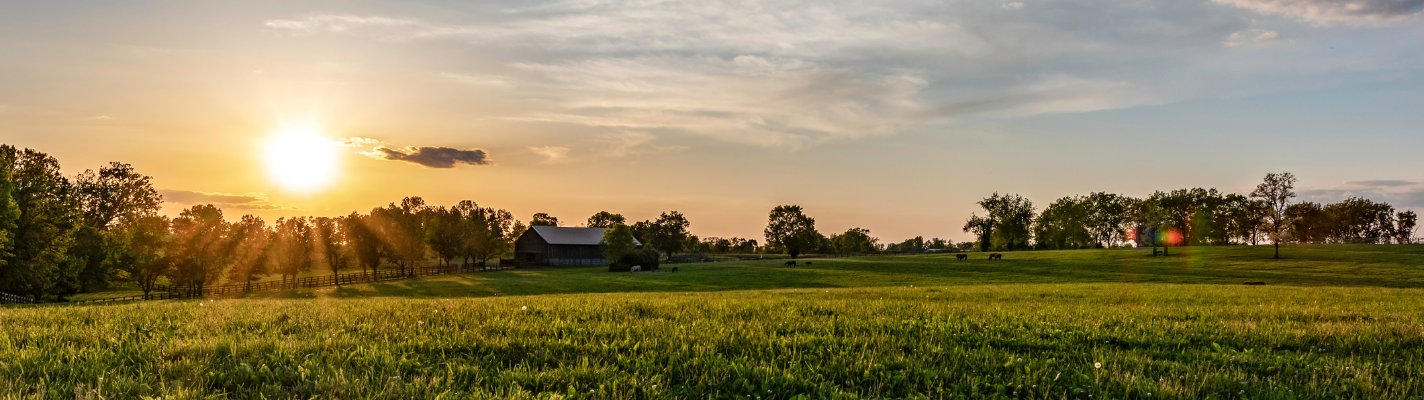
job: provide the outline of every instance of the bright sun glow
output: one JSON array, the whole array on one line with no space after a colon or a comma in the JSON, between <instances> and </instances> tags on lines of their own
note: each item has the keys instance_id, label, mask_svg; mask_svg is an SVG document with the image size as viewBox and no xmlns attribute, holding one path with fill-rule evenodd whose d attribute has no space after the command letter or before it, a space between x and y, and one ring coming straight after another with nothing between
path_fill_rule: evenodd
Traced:
<instances>
[{"instance_id":1,"label":"bright sun glow","mask_svg":"<svg viewBox=\"0 0 1424 400\"><path fill-rule=\"evenodd\" d=\"M291 129L281 131L268 140L265 150L266 165L269 176L285 190L300 193L312 193L328 187L335 179L338 167L337 146L336 142L319 134L313 129Z\"/></svg>"}]
</instances>

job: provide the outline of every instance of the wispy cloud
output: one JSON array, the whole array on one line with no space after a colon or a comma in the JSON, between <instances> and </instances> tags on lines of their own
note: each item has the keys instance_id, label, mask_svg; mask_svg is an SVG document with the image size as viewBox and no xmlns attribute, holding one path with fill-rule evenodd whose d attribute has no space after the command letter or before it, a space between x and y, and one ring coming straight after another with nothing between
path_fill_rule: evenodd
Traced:
<instances>
[{"instance_id":1,"label":"wispy cloud","mask_svg":"<svg viewBox=\"0 0 1424 400\"><path fill-rule=\"evenodd\" d=\"M1233 32L1222 45L1228 47L1238 47L1275 42L1279 37L1279 33L1275 31L1256 29Z\"/></svg>"},{"instance_id":2,"label":"wispy cloud","mask_svg":"<svg viewBox=\"0 0 1424 400\"><path fill-rule=\"evenodd\" d=\"M1412 20L1416 21L1424 17L1424 0L1351 0L1347 1L1337 0L1212 0L1216 3L1228 5L1264 14L1276 15L1322 25L1339 24L1376 24Z\"/></svg>"},{"instance_id":3,"label":"wispy cloud","mask_svg":"<svg viewBox=\"0 0 1424 400\"><path fill-rule=\"evenodd\" d=\"M1413 209L1424 210L1424 182L1404 180L1366 180L1362 181L1352 181L1332 187L1302 189L1299 194L1302 200L1326 203L1339 201L1352 197L1360 197L1390 203L1398 209Z\"/></svg>"},{"instance_id":4,"label":"wispy cloud","mask_svg":"<svg viewBox=\"0 0 1424 400\"><path fill-rule=\"evenodd\" d=\"M223 209L250 210L281 210L286 208L270 203L265 194L259 193L237 194L206 192L172 189L159 189L160 193L166 202L185 205L212 204Z\"/></svg>"}]
</instances>

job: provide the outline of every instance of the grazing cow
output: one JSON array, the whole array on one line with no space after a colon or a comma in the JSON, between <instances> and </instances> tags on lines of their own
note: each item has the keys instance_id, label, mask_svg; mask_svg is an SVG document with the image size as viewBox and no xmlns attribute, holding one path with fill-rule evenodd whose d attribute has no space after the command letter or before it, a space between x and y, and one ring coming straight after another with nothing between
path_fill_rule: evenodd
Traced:
<instances>
[{"instance_id":1,"label":"grazing cow","mask_svg":"<svg viewBox=\"0 0 1424 400\"><path fill-rule=\"evenodd\" d=\"M988 257L989 260L1002 260L1002 256L1004 256L1000 253L990 253Z\"/></svg>"},{"instance_id":2,"label":"grazing cow","mask_svg":"<svg viewBox=\"0 0 1424 400\"><path fill-rule=\"evenodd\" d=\"M791 261L787 261L782 265L789 267L795 267L797 264L797 262L793 260Z\"/></svg>"},{"instance_id":3,"label":"grazing cow","mask_svg":"<svg viewBox=\"0 0 1424 400\"><path fill-rule=\"evenodd\" d=\"M635 265L630 268L630 272L640 272L641 270L641 265Z\"/></svg>"},{"instance_id":4,"label":"grazing cow","mask_svg":"<svg viewBox=\"0 0 1424 400\"><path fill-rule=\"evenodd\" d=\"M805 265L809 267L810 265L811 267L812 263L811 261L807 261L806 260Z\"/></svg>"},{"instance_id":5,"label":"grazing cow","mask_svg":"<svg viewBox=\"0 0 1424 400\"><path fill-rule=\"evenodd\" d=\"M956 254L956 260L960 261L964 261L968 259L968 255L966 254Z\"/></svg>"},{"instance_id":6,"label":"grazing cow","mask_svg":"<svg viewBox=\"0 0 1424 400\"><path fill-rule=\"evenodd\" d=\"M678 272L678 267L674 266L671 270L670 272L674 273Z\"/></svg>"},{"instance_id":7,"label":"grazing cow","mask_svg":"<svg viewBox=\"0 0 1424 400\"><path fill-rule=\"evenodd\" d=\"M1265 282L1257 281L1247 281L1249 282L1244 282L1244 285L1263 285L1267 284Z\"/></svg>"}]
</instances>

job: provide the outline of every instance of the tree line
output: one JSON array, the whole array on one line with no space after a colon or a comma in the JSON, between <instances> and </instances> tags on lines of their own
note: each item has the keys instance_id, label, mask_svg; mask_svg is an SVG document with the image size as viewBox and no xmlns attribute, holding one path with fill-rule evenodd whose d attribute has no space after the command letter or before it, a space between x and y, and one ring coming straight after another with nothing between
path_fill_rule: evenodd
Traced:
<instances>
[{"instance_id":1,"label":"tree line","mask_svg":"<svg viewBox=\"0 0 1424 400\"><path fill-rule=\"evenodd\" d=\"M405 275L431 259L443 266L483 266L513 253L515 240L531 225L559 226L558 217L536 212L527 226L505 209L483 207L468 199L447 207L428 205L420 196L339 217L288 217L269 222L250 214L228 221L221 208L208 204L191 206L172 218L158 214L163 200L148 178L130 165L116 162L66 178L56 159L42 152L0 144L0 292L61 299L72 294L105 290L116 284L134 285L147 295L162 285L198 293L215 284L246 284L275 276L286 282L313 271L337 273L354 267L367 274L389 267ZM1199 188L1158 191L1142 199L1107 192L1059 198L1038 213L1030 200L1015 194L994 194L978 202L984 211L969 218L961 229L974 235L975 241L956 244L943 239L918 237L884 245L867 229L855 227L828 236L818 231L814 220L798 205L777 205L768 215L763 241L743 238L701 238L691 233L689 220L679 211L664 211L657 218L631 223L622 215L602 210L587 219L585 226L607 228L603 244L606 259L613 263L653 264L681 252L708 254L830 254L847 255L969 249L992 250L1106 248L1130 245L1157 247L1274 243L1411 243L1418 217L1413 211L1396 211L1390 204L1354 197L1335 203L1292 202L1294 176L1270 173L1254 193L1244 195Z\"/></svg>"}]
</instances>

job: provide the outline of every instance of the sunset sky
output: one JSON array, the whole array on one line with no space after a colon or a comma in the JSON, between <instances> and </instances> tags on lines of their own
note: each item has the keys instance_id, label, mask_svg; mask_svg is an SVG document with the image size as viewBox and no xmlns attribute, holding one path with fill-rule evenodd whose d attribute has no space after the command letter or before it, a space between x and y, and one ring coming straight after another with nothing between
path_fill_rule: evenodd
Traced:
<instances>
[{"instance_id":1,"label":"sunset sky","mask_svg":"<svg viewBox=\"0 0 1424 400\"><path fill-rule=\"evenodd\" d=\"M1220 0L1208 1L600 2L174 1L4 1L0 15L0 143L36 148L59 158L68 175L115 160L132 164L166 194L169 213L197 203L217 203L229 216L346 215L416 195L443 206L463 199L510 210L524 220L545 211L575 225L602 209L645 220L666 209L685 212L697 235L760 238L767 212L777 204L801 204L827 234L858 226L889 242L917 235L969 239L960 229L979 199L997 191L1023 194L1042 207L1058 197L1101 190L1143 197L1152 191L1201 186L1246 193L1269 171L1292 171L1304 200L1335 201L1354 194L1424 211L1424 1ZM329 175L313 170L325 156L334 163Z\"/></svg>"}]
</instances>

